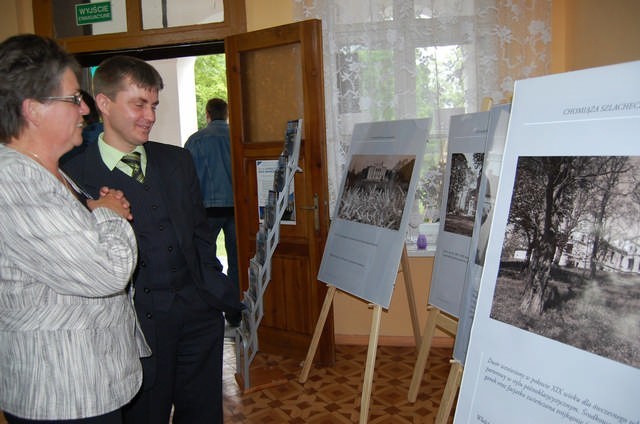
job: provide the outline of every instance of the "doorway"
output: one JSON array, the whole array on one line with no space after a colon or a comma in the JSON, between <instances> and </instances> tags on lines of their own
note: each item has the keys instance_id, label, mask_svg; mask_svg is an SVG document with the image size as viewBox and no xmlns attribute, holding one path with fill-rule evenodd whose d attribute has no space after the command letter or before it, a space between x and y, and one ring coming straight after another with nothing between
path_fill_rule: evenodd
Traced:
<instances>
[{"instance_id":1,"label":"doorway","mask_svg":"<svg viewBox=\"0 0 640 424\"><path fill-rule=\"evenodd\" d=\"M229 37L225 40L194 44L77 54L78 59L85 68L98 65L103 59L116 54L128 54L167 68L174 73L176 82L187 73L175 60L191 61L193 57L225 53L229 94L236 215L241 290L247 290L247 273L250 257L255 251L255 238L258 228L257 164L261 161L277 159L282 150L287 120L304 118L299 166L301 171L295 174L295 207L298 212L294 225L287 225L280 235L280 242L274 256L272 282L265 296L265 321L259 326L260 350L302 359L308 350L327 288L316 279L329 225L322 58L321 21L311 20ZM189 108L180 98L178 85L167 82L161 95L158 120L154 131L164 122L172 122L172 116L178 116ZM326 322L316 360L326 365L334 363L333 317L331 313ZM182 146L188 136L198 128L192 110L190 119L194 126L188 129L172 127L173 135L166 131L152 132L151 139ZM283 83L283 65L290 70L286 90L279 90ZM267 68L271 68L271 77L265 78ZM194 97L192 93L190 100L193 109ZM275 119L271 116L274 111L279 114Z\"/></svg>"}]
</instances>

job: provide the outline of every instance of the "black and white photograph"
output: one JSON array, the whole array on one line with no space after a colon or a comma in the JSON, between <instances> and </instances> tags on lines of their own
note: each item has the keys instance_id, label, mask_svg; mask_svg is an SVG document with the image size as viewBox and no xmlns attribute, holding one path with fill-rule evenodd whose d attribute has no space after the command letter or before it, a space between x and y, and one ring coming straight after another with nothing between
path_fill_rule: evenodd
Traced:
<instances>
[{"instance_id":1,"label":"black and white photograph","mask_svg":"<svg viewBox=\"0 0 640 424\"><path fill-rule=\"evenodd\" d=\"M451 156L451 168L446 207L446 214L444 226L445 231L471 237L472 235L474 222L478 200L478 194L481 178L484 153L453 153Z\"/></svg>"},{"instance_id":2,"label":"black and white photograph","mask_svg":"<svg viewBox=\"0 0 640 424\"><path fill-rule=\"evenodd\" d=\"M394 230L399 230L415 163L415 155L353 155L351 160L346 178L344 189L339 204L338 217L342 219Z\"/></svg>"},{"instance_id":3,"label":"black and white photograph","mask_svg":"<svg viewBox=\"0 0 640 424\"><path fill-rule=\"evenodd\" d=\"M352 139L339 193L336 199L333 216L318 275L319 280L362 299L388 308L396 281L398 268L406 239L410 212L414 202L422 161L415 159L424 157L431 120L426 118L389 121L380 121L354 124Z\"/></svg>"},{"instance_id":4,"label":"black and white photograph","mask_svg":"<svg viewBox=\"0 0 640 424\"><path fill-rule=\"evenodd\" d=\"M640 369L640 157L614 156L548 156L544 157L519 157L498 274L490 316L494 319L597 355Z\"/></svg>"}]
</instances>

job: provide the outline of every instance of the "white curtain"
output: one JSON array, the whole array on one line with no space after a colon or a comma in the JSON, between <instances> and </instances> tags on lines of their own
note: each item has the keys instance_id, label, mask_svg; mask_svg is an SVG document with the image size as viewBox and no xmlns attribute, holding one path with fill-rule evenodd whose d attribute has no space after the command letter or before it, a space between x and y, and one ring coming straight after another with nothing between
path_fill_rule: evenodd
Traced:
<instances>
[{"instance_id":1,"label":"white curtain","mask_svg":"<svg viewBox=\"0 0 640 424\"><path fill-rule=\"evenodd\" d=\"M486 97L497 103L509 102L515 80L547 73L549 64L551 0L294 0L294 17L298 20L317 18L323 21L324 67L330 198L333 212L345 166L353 125L359 122L432 117L432 126L416 202L419 221L436 219L440 203L439 195L450 115L479 111Z\"/></svg>"}]
</instances>

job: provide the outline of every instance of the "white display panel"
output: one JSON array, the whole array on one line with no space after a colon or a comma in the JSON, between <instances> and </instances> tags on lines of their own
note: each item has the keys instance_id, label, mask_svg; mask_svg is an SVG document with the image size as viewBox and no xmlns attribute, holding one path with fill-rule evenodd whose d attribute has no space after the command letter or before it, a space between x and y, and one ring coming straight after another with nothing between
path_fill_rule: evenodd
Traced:
<instances>
[{"instance_id":1,"label":"white display panel","mask_svg":"<svg viewBox=\"0 0 640 424\"><path fill-rule=\"evenodd\" d=\"M640 274L638 270L639 211L638 180L640 161L640 61L525 80L516 83L491 230L454 423L507 423L640 423L638 396L640 389Z\"/></svg>"},{"instance_id":2,"label":"white display panel","mask_svg":"<svg viewBox=\"0 0 640 424\"><path fill-rule=\"evenodd\" d=\"M414 197L431 121L430 119L416 119L355 124L347 168L342 181L341 190L326 244L318 276L319 280L360 298L387 308L391 299L407 229L408 219Z\"/></svg>"},{"instance_id":3,"label":"white display panel","mask_svg":"<svg viewBox=\"0 0 640 424\"><path fill-rule=\"evenodd\" d=\"M465 278L478 201L478 197L489 122L489 112L479 112L452 116L449 129L447 166L445 170L438 241L434 262L434 267L429 294L429 304L456 317L459 317L465 282Z\"/></svg>"}]
</instances>

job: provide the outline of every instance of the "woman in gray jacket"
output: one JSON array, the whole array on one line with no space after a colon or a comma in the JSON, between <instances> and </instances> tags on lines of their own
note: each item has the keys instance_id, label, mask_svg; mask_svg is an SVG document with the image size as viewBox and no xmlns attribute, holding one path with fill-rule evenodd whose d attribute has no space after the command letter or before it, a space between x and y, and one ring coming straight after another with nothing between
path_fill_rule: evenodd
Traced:
<instances>
[{"instance_id":1,"label":"woman in gray jacket","mask_svg":"<svg viewBox=\"0 0 640 424\"><path fill-rule=\"evenodd\" d=\"M121 192L103 187L99 199L85 199L81 190L58 167L58 159L73 147L82 144L82 116L89 111L81 96L75 60L52 40L34 35L17 35L0 43L0 192L0 408L10 423L53 422L73 419L83 423L121 423L120 408L134 396L140 387L142 375L139 357L150 355L148 347L137 331L136 317L126 289L137 258L135 236L127 219L131 219L128 202Z\"/></svg>"}]
</instances>

